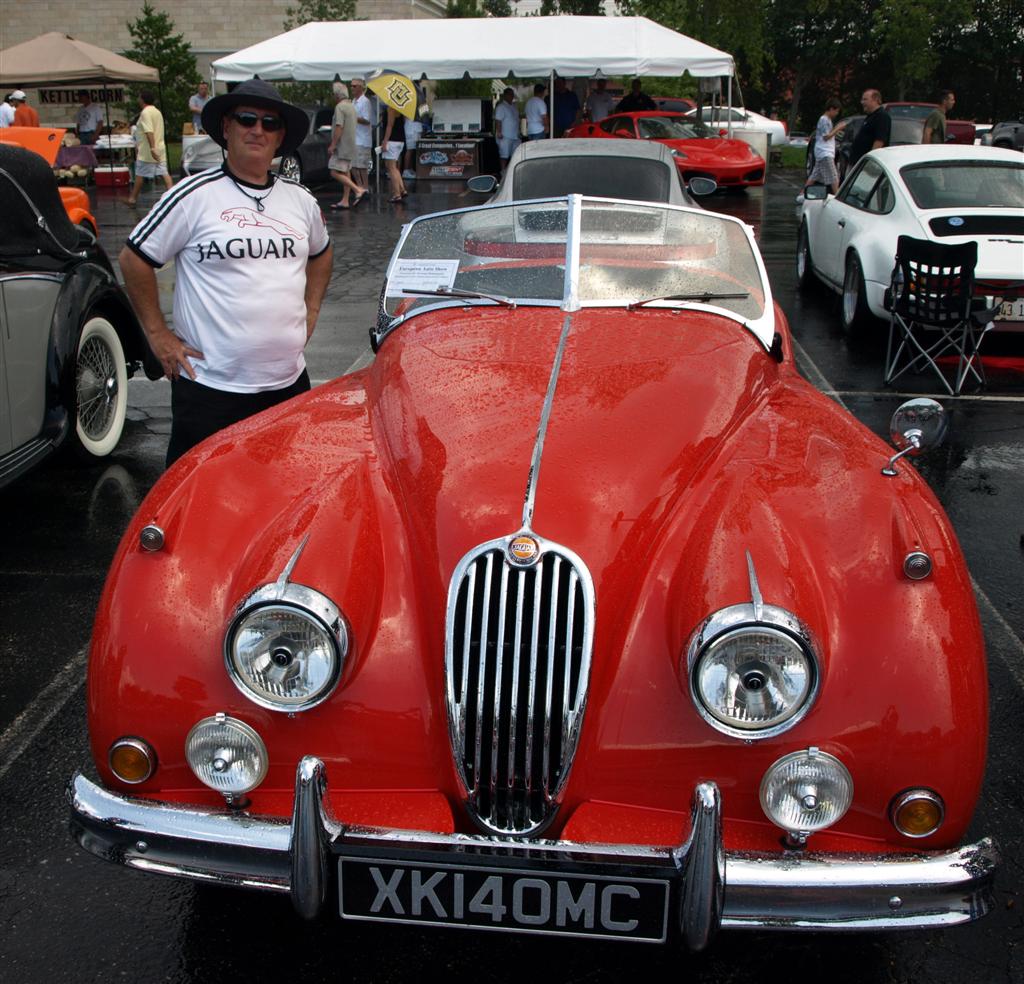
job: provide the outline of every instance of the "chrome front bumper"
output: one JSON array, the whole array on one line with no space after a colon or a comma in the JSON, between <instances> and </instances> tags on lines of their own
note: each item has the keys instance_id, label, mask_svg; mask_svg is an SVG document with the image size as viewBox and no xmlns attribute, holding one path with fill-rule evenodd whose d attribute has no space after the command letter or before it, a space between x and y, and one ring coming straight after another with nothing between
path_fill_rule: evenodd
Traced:
<instances>
[{"instance_id":1,"label":"chrome front bumper","mask_svg":"<svg viewBox=\"0 0 1024 984\"><path fill-rule=\"evenodd\" d=\"M180 806L116 795L77 773L68 785L72 833L81 846L102 858L142 870L231 885L290 893L297 913L311 919L323 909L331 883L334 856L353 849L372 857L401 862L404 857L434 857L440 862L471 858L492 865L539 870L556 866L606 864L644 878L654 873L672 880L678 934L692 950L705 947L717 928L812 930L883 930L952 926L982 917L994 907L992 884L1000 853L989 838L950 852L907 855L823 855L805 851L771 855L728 853L722 847L720 793L713 783L701 783L693 792L691 837L677 848L583 844L559 841L513 841L495 837L342 826L330 813L323 762L307 756L298 765L294 809L291 821Z\"/></svg>"}]
</instances>

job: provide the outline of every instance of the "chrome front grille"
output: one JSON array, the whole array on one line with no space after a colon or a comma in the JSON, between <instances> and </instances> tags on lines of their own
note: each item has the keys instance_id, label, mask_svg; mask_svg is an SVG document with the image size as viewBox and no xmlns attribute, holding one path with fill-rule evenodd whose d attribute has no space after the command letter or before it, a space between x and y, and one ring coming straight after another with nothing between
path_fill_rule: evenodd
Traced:
<instances>
[{"instance_id":1,"label":"chrome front grille","mask_svg":"<svg viewBox=\"0 0 1024 984\"><path fill-rule=\"evenodd\" d=\"M572 552L535 538L541 546L537 562L524 566L508 558L508 539L490 542L469 553L459 564L450 586L447 622L446 657L449 725L454 757L467 794L467 806L475 821L487 831L523 835L540 832L556 812L558 795L568 776L578 740L587 691L594 622L594 592L588 570Z\"/></svg>"}]
</instances>

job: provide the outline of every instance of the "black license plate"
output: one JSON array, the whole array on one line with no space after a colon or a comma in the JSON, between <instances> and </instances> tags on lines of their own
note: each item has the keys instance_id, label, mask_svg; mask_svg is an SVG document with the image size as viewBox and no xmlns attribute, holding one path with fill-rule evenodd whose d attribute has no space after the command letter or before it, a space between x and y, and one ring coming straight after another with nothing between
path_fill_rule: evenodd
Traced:
<instances>
[{"instance_id":1,"label":"black license plate","mask_svg":"<svg viewBox=\"0 0 1024 984\"><path fill-rule=\"evenodd\" d=\"M669 880L539 871L470 865L406 863L357 857L339 857L340 914L345 919L409 923L426 925L657 942L666 940L669 899Z\"/></svg>"}]
</instances>

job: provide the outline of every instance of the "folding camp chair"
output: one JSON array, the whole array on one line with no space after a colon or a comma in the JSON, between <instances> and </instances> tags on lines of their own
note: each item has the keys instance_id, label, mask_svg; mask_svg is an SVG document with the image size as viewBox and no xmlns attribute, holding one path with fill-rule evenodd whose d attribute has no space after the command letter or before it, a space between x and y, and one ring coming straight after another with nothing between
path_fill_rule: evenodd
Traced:
<instances>
[{"instance_id":1,"label":"folding camp chair","mask_svg":"<svg viewBox=\"0 0 1024 984\"><path fill-rule=\"evenodd\" d=\"M985 333L990 330L999 306L979 311L974 302L974 271L977 259L977 242L958 245L941 244L900 235L890 289L886 291L884 303L891 316L884 380L888 385L908 370L916 372L931 367L950 395L959 395L968 374L984 385L984 373L978 352ZM958 357L954 385L950 384L937 361L948 354Z\"/></svg>"}]
</instances>

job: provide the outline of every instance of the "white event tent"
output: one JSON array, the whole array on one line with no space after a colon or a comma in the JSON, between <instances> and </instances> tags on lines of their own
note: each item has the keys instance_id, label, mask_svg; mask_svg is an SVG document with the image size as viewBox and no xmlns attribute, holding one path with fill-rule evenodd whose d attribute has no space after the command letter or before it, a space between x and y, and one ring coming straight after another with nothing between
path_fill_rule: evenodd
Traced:
<instances>
[{"instance_id":1,"label":"white event tent","mask_svg":"<svg viewBox=\"0 0 1024 984\"><path fill-rule=\"evenodd\" d=\"M644 76L679 77L686 72L701 77L734 75L733 56L641 17L603 17L557 16L551 17L471 18L324 22L312 22L212 62L215 81L235 82L258 76L264 80L328 81L366 75L376 69L391 69L418 79L491 78L547 78L552 72L567 78L603 76Z\"/></svg>"}]
</instances>

